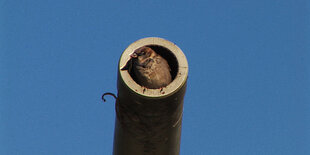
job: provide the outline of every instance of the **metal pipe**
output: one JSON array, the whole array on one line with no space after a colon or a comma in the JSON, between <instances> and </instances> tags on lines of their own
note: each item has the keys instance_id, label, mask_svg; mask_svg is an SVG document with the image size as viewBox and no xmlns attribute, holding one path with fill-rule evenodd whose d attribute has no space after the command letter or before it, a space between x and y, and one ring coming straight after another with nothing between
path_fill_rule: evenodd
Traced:
<instances>
[{"instance_id":1,"label":"metal pipe","mask_svg":"<svg viewBox=\"0 0 310 155\"><path fill-rule=\"evenodd\" d=\"M131 44L123 53L120 59L118 69L118 82L117 80L118 96L116 102L116 116L114 142L113 155L178 155L180 148L181 127L183 110L183 101L185 93L188 73L188 65L187 60L181 49L171 42L161 38L152 37L150 38L143 38ZM148 89L138 85L128 71L121 70L130 58L130 53L143 46L147 46L151 48L167 60L170 67L173 81L167 86L161 89Z\"/></svg>"}]
</instances>

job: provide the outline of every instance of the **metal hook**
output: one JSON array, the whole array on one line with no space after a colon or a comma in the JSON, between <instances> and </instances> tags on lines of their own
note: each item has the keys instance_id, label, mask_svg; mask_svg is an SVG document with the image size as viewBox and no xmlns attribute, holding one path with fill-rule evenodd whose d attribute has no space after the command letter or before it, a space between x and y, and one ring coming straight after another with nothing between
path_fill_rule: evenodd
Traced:
<instances>
[{"instance_id":1,"label":"metal hook","mask_svg":"<svg viewBox=\"0 0 310 155\"><path fill-rule=\"evenodd\" d=\"M110 95L114 97L116 101L117 98L115 94L108 92L106 94L105 92L102 96L102 99L105 103L106 101L106 99L104 99L105 94L106 95Z\"/></svg>"}]
</instances>

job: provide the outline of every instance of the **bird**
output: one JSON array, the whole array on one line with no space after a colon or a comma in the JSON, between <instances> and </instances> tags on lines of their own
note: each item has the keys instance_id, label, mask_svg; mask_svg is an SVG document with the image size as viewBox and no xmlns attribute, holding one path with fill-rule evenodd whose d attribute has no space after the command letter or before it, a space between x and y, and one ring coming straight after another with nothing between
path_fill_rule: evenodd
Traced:
<instances>
[{"instance_id":1,"label":"bird","mask_svg":"<svg viewBox=\"0 0 310 155\"><path fill-rule=\"evenodd\" d=\"M151 89L161 89L162 91L162 88L167 86L172 80L171 74L170 72L171 70L167 61L161 56L155 52L152 48L145 46L144 46L137 49L130 55L130 59L126 64L121 70L128 70L128 72L132 75L134 75L134 79L137 83L143 87L145 87Z\"/></svg>"}]
</instances>

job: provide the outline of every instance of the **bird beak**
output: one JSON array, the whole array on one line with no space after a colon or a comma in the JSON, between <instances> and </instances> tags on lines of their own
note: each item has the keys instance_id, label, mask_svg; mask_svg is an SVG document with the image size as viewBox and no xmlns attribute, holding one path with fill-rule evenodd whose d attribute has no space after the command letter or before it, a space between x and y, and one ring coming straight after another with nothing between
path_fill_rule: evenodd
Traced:
<instances>
[{"instance_id":1,"label":"bird beak","mask_svg":"<svg viewBox=\"0 0 310 155\"><path fill-rule=\"evenodd\" d=\"M136 57L138 56L135 52L131 54L130 57L133 58L138 58Z\"/></svg>"}]
</instances>

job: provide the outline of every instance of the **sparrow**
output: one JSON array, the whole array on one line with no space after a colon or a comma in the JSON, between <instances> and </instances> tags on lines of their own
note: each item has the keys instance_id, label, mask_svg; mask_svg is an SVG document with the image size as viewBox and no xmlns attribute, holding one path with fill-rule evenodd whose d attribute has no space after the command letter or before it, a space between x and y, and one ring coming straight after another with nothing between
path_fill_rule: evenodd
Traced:
<instances>
[{"instance_id":1,"label":"sparrow","mask_svg":"<svg viewBox=\"0 0 310 155\"><path fill-rule=\"evenodd\" d=\"M171 77L170 68L167 62L163 57L156 53L153 49L149 47L144 46L137 49L130 55L130 59L127 63L121 70L128 70L129 73L134 75L134 80L140 85L147 88L152 89L157 89L161 88L161 89L166 86L170 83L172 79Z\"/></svg>"}]
</instances>

